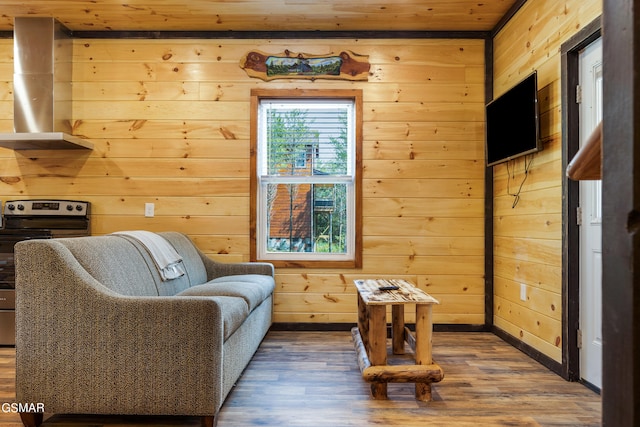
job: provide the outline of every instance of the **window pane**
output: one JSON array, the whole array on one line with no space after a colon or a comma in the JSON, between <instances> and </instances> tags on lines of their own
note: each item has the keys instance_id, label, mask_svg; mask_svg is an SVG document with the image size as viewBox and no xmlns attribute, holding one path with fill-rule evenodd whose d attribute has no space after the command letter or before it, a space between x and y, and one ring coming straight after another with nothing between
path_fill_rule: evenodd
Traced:
<instances>
[{"instance_id":1,"label":"window pane","mask_svg":"<svg viewBox=\"0 0 640 427\"><path fill-rule=\"evenodd\" d=\"M265 110L266 143L267 149L266 174L274 176L306 176L334 174L341 175L347 174L349 170L348 141L348 120L349 112L345 105L339 104L335 105L327 104L311 105L303 108L298 104L294 105L284 104L272 104L266 103Z\"/></svg>"},{"instance_id":2,"label":"window pane","mask_svg":"<svg viewBox=\"0 0 640 427\"><path fill-rule=\"evenodd\" d=\"M347 253L347 184L265 184L267 200L267 229L266 240L267 252L304 252L342 254Z\"/></svg>"},{"instance_id":3,"label":"window pane","mask_svg":"<svg viewBox=\"0 0 640 427\"><path fill-rule=\"evenodd\" d=\"M343 184L325 185L314 185L313 192L314 230L314 251L318 253L347 253L347 223L347 185Z\"/></svg>"}]
</instances>

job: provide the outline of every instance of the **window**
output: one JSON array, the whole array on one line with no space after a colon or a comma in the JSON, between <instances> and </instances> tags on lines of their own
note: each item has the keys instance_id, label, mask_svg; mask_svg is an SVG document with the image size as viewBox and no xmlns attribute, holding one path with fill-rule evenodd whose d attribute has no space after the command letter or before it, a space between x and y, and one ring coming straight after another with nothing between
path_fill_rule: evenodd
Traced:
<instances>
[{"instance_id":1,"label":"window","mask_svg":"<svg viewBox=\"0 0 640 427\"><path fill-rule=\"evenodd\" d=\"M277 266L310 267L359 267L361 263L361 141L362 130L361 91L351 90L252 90L251 147L251 260L266 260Z\"/></svg>"}]
</instances>

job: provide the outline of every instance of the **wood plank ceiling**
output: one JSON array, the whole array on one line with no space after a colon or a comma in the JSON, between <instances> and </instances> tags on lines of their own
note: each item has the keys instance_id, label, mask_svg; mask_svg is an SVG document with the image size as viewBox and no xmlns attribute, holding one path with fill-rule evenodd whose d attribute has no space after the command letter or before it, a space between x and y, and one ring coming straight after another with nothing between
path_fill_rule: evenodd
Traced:
<instances>
[{"instance_id":1,"label":"wood plank ceiling","mask_svg":"<svg viewBox=\"0 0 640 427\"><path fill-rule=\"evenodd\" d=\"M113 0L36 0L24 1L0 0L0 31L11 31L14 16L53 16L73 31L314 31L489 31L494 27L517 0L359 0L348 2L341 0L130 0L125 2Z\"/></svg>"}]
</instances>

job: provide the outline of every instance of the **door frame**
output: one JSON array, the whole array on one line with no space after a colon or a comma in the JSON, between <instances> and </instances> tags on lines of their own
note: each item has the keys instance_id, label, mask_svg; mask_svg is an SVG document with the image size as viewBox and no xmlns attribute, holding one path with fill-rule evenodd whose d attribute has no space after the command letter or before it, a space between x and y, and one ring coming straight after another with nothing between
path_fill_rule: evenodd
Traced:
<instances>
[{"instance_id":1,"label":"door frame","mask_svg":"<svg viewBox=\"0 0 640 427\"><path fill-rule=\"evenodd\" d=\"M577 209L579 205L579 182L568 179L564 174L568 164L578 151L580 143L579 115L580 117L579 105L576 101L576 87L579 81L579 52L601 36L602 31L601 16L586 26L561 46L562 136L562 169L563 173L562 196L563 239L562 264L562 377L571 381L580 381L580 356L577 331L580 325L580 261L580 230L577 224Z\"/></svg>"}]
</instances>

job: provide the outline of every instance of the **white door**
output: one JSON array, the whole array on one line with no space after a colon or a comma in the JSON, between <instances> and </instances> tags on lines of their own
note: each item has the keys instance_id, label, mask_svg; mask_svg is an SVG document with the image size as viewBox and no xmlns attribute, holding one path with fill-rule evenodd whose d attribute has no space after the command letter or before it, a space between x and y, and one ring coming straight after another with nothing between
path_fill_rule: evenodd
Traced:
<instances>
[{"instance_id":1,"label":"white door","mask_svg":"<svg viewBox=\"0 0 640 427\"><path fill-rule=\"evenodd\" d=\"M580 233L580 326L582 346L580 350L580 374L583 380L600 389L602 384L602 256L601 235L602 217L601 194L601 180L580 181L580 207L582 211ZM580 66L580 74L579 78L582 97L580 108L580 144L583 144L602 118L602 42L600 38L582 51L579 56Z\"/></svg>"}]
</instances>

